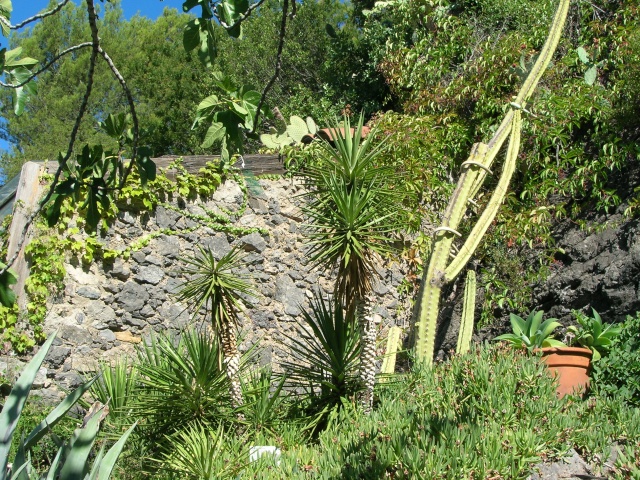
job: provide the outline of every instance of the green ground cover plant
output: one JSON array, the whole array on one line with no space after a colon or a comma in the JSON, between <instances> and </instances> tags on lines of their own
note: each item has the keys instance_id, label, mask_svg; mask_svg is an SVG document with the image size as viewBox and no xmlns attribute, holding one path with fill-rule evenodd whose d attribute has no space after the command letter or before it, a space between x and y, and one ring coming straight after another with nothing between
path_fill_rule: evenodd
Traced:
<instances>
[{"instance_id":1,"label":"green ground cover plant","mask_svg":"<svg viewBox=\"0 0 640 480\"><path fill-rule=\"evenodd\" d=\"M215 478L306 479L395 478L482 479L487 478L524 479L537 462L561 459L572 447L594 464L597 472L609 456L614 441L626 452L627 460L619 463L620 478L626 478L622 472L634 465L634 453L640 438L640 411L615 394L608 396L593 395L584 401L575 397L557 398L554 382L538 359L503 345L485 344L428 368L417 367L376 386L376 403L368 416L352 395L345 395L327 411L326 422L311 435L308 426L316 420L300 404L310 404L313 392L290 395L268 376L245 376L245 420L240 420L229 408L228 388L218 388L222 396L208 404L208 417L219 419L211 422L176 421L170 434L148 429L156 420L141 411L130 410L128 422L139 419L141 426L132 436L130 448L118 469L117 478L202 479ZM250 445L274 445L283 451L277 462L268 455L250 464L248 451ZM269 428L248 428L249 418L266 405L278 415L262 423ZM155 397L148 385L132 395L133 404ZM187 404L193 393L176 389L173 405ZM157 458L149 463L144 474L139 467L141 457ZM151 448L155 441L164 443L163 450L153 455ZM220 369L219 381L229 381ZM250 392L263 391L262 400ZM186 375L182 383L188 385L192 376ZM165 419L170 410L162 410Z\"/></svg>"}]
</instances>

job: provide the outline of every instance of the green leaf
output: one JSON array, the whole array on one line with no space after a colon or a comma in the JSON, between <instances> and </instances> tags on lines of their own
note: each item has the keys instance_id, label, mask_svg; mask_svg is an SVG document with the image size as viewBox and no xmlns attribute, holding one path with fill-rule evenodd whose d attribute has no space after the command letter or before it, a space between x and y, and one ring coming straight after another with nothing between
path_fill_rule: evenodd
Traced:
<instances>
[{"instance_id":1,"label":"green leaf","mask_svg":"<svg viewBox=\"0 0 640 480\"><path fill-rule=\"evenodd\" d=\"M597 75L597 66L593 65L585 72L584 76L584 80L586 84L590 86L593 85L596 79Z\"/></svg>"},{"instance_id":2,"label":"green leaf","mask_svg":"<svg viewBox=\"0 0 640 480\"><path fill-rule=\"evenodd\" d=\"M74 436L69 446L70 450L65 462L60 472L60 478L67 480L83 480L88 469L87 461L99 430L101 417L101 410L92 414L85 427L75 431Z\"/></svg>"},{"instance_id":3,"label":"green leaf","mask_svg":"<svg viewBox=\"0 0 640 480\"><path fill-rule=\"evenodd\" d=\"M151 155L152 153L149 147L144 146L139 148L137 157L136 158L136 164L142 185L146 185L147 182L155 180L156 176L156 165L151 159Z\"/></svg>"},{"instance_id":4,"label":"green leaf","mask_svg":"<svg viewBox=\"0 0 640 480\"><path fill-rule=\"evenodd\" d=\"M206 25L201 25L199 33L199 48L197 53L200 61L206 68L212 68L217 52L214 35Z\"/></svg>"},{"instance_id":5,"label":"green leaf","mask_svg":"<svg viewBox=\"0 0 640 480\"><path fill-rule=\"evenodd\" d=\"M23 86L15 89L14 89L13 94L14 112L16 116L20 116L23 112L26 101L30 95L34 95L38 92L35 83L32 81ZM9 76L12 84L19 84L27 80L31 76L31 72L24 67L20 66L10 71Z\"/></svg>"},{"instance_id":6,"label":"green leaf","mask_svg":"<svg viewBox=\"0 0 640 480\"><path fill-rule=\"evenodd\" d=\"M248 0L223 0L216 7L218 14L225 24L229 26L233 25L236 21L240 19L241 14L244 14L249 8ZM242 25L239 24L230 29L227 27L227 31L230 36L236 38L240 38L242 34Z\"/></svg>"},{"instance_id":7,"label":"green leaf","mask_svg":"<svg viewBox=\"0 0 640 480\"><path fill-rule=\"evenodd\" d=\"M0 275L0 304L6 307L11 307L15 302L15 293L11 290L10 285L13 285L17 283L17 276L15 272L8 268L4 274ZM4 263L0 262L0 269L4 269L6 266Z\"/></svg>"},{"instance_id":8,"label":"green leaf","mask_svg":"<svg viewBox=\"0 0 640 480\"><path fill-rule=\"evenodd\" d=\"M335 39L337 38L337 33L334 27L330 24L326 24L325 27L326 32L330 38Z\"/></svg>"},{"instance_id":9,"label":"green leaf","mask_svg":"<svg viewBox=\"0 0 640 480\"><path fill-rule=\"evenodd\" d=\"M9 454L12 438L23 408L29 394L37 373L49 349L55 338L55 333L45 342L38 352L26 366L13 387L11 392L5 401L2 411L0 413L0 472L6 472Z\"/></svg>"},{"instance_id":10,"label":"green leaf","mask_svg":"<svg viewBox=\"0 0 640 480\"><path fill-rule=\"evenodd\" d=\"M126 125L126 117L124 113L120 113L117 115L109 114L107 118L104 122L100 122L100 127L111 137L115 139L119 139L123 135Z\"/></svg>"},{"instance_id":11,"label":"green leaf","mask_svg":"<svg viewBox=\"0 0 640 480\"><path fill-rule=\"evenodd\" d=\"M186 52L190 52L199 46L200 42L200 30L199 19L191 19L187 24L184 29L183 34L183 45Z\"/></svg>"},{"instance_id":12,"label":"green leaf","mask_svg":"<svg viewBox=\"0 0 640 480\"><path fill-rule=\"evenodd\" d=\"M81 397L88 390L98 377L94 377L77 388L71 393L50 412L42 422L33 429L24 442L25 449L29 450L64 417L67 413L76 403Z\"/></svg>"},{"instance_id":13,"label":"green leaf","mask_svg":"<svg viewBox=\"0 0 640 480\"><path fill-rule=\"evenodd\" d=\"M199 5L201 3L200 0L185 0L183 3L183 10L185 13Z\"/></svg>"},{"instance_id":14,"label":"green leaf","mask_svg":"<svg viewBox=\"0 0 640 480\"><path fill-rule=\"evenodd\" d=\"M97 480L109 480L114 467L117 460L124 447L125 444L128 438L136 426L138 422L136 421L120 438L109 450L100 463L100 467L98 473Z\"/></svg>"},{"instance_id":15,"label":"green leaf","mask_svg":"<svg viewBox=\"0 0 640 480\"><path fill-rule=\"evenodd\" d=\"M213 122L207 131L204 139L201 145L204 148L208 148L212 146L216 142L224 138L226 131L226 126L219 122Z\"/></svg>"},{"instance_id":16,"label":"green leaf","mask_svg":"<svg viewBox=\"0 0 640 480\"><path fill-rule=\"evenodd\" d=\"M577 49L577 53L579 58L584 64L588 64L590 63L590 59L588 54L584 48L582 47L578 47Z\"/></svg>"},{"instance_id":17,"label":"green leaf","mask_svg":"<svg viewBox=\"0 0 640 480\"><path fill-rule=\"evenodd\" d=\"M525 323L524 319L523 319L517 315L514 314L510 314L510 320L514 334L519 336L523 334L525 331Z\"/></svg>"}]
</instances>

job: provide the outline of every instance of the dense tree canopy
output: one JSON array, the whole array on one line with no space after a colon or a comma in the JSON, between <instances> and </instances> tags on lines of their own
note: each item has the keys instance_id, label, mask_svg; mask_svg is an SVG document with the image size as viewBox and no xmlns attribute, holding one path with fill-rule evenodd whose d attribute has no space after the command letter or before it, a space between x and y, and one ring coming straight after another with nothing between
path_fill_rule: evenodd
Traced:
<instances>
[{"instance_id":1,"label":"dense tree canopy","mask_svg":"<svg viewBox=\"0 0 640 480\"><path fill-rule=\"evenodd\" d=\"M100 33L104 45L125 78L134 95L139 116L145 132L141 141L151 146L155 155L172 154L192 154L198 151L199 139L190 131L194 107L201 98L206 71L194 55L186 53L182 46L182 31L189 17L172 9L165 9L164 14L155 21L138 16L128 20L123 19L119 1L104 4L104 13L99 22ZM89 59L89 48L63 58L37 79L38 93L30 99L22 116L7 116L0 135L17 145L5 160L7 173L11 174L26 160L56 159L57 153L66 148L70 131L83 95ZM23 54L37 59L44 63L66 48L90 39L85 7L69 3L59 14L48 17L31 28L14 36L11 44L23 46ZM108 113L125 112L127 100L105 64L99 64L88 113L81 126L78 138L79 145L86 143L100 143L113 146L114 141L98 129L98 122L103 121ZM10 92L4 91L2 99L4 105L10 104Z\"/></svg>"}]
</instances>

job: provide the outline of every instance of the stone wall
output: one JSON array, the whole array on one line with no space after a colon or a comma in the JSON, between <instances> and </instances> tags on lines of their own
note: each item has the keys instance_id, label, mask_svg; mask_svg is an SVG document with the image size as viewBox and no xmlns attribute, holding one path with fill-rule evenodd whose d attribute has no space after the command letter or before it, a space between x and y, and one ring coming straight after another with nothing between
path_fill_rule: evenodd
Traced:
<instances>
[{"instance_id":1,"label":"stone wall","mask_svg":"<svg viewBox=\"0 0 640 480\"><path fill-rule=\"evenodd\" d=\"M260 180L249 187L248 207L242 212L243 192L238 184L228 180L210 199L187 202L177 200L166 206L160 206L152 213L121 212L118 219L102 241L110 249L122 249L148 236L164 231L139 250L132 252L129 258L117 258L111 263L95 262L86 268L75 258L69 258L64 294L52 304L45 325L46 333L58 330L58 335L37 383L38 387L52 387L56 383L68 389L82 382L84 374L94 371L99 361L109 361L119 356L134 354L135 346L154 332L178 332L194 323L191 313L177 300L175 294L186 279L180 274L185 265L181 257L193 255L195 245L209 247L218 258L238 244L246 253L243 272L249 274L259 295L248 299L249 307L243 314L244 349L258 342L261 364L271 363L276 369L289 354L287 336L295 335L301 312L316 288L329 294L334 283L324 272L311 269L306 254L307 248L301 232L303 227L299 195L303 188L293 180ZM382 269L382 281L375 285L377 319L382 337L390 325L408 326L407 310L396 289L403 277L398 264L391 264ZM229 215L233 226L247 228L260 227L269 233L228 234L199 224L194 218L210 214Z\"/></svg>"}]
</instances>

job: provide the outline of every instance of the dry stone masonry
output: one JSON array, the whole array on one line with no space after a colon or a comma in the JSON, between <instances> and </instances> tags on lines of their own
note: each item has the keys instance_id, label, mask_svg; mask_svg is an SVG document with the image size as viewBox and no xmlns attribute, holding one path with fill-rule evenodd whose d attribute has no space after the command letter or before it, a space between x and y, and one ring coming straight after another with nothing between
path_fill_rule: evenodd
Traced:
<instances>
[{"instance_id":1,"label":"dry stone masonry","mask_svg":"<svg viewBox=\"0 0 640 480\"><path fill-rule=\"evenodd\" d=\"M218 259L236 245L246 251L243 272L249 275L258 294L255 298L246 298L248 307L243 316L244 349L258 343L261 364L272 364L275 370L289 354L289 337L295 336L301 313L317 288L326 294L332 291L333 281L323 272L310 267L302 234L303 220L300 208L302 185L289 179L252 181L247 208L242 211L243 191L237 183L228 180L210 199L188 202L178 199L169 206L160 206L152 213L121 212L117 221L102 240L108 248L121 250L147 236L171 230L172 234L162 233L127 258L118 257L110 263L96 262L87 267L73 257L68 260L64 295L52 305L44 327L48 333L58 329L58 336L40 376L43 395L54 395L55 384L67 389L80 384L86 375L94 371L100 361L110 361L121 355L132 355L137 344L145 340L153 333L178 333L191 325L198 325L184 304L177 302L175 294L186 280L180 273L186 264L180 258L194 254L196 246L209 247ZM397 287L403 277L398 264L390 264L382 270L383 279L374 287L378 303L374 311L379 324L379 335L385 335L388 327L394 325L408 326L407 307L397 293ZM247 229L260 227L269 233L231 234L200 225L189 214L204 215L208 212L222 213L232 212L233 225Z\"/></svg>"}]
</instances>

